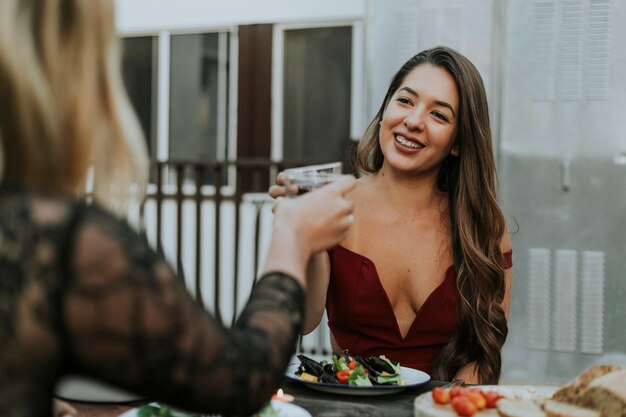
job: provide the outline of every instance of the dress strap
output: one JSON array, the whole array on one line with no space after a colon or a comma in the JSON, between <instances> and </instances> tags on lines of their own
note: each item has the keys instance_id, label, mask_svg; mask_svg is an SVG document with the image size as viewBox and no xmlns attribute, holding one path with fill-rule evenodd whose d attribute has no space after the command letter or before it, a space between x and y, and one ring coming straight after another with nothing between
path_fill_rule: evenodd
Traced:
<instances>
[{"instance_id":1,"label":"dress strap","mask_svg":"<svg viewBox=\"0 0 626 417\"><path fill-rule=\"evenodd\" d=\"M504 269L508 269L512 268L513 265L512 260L512 249L511 249L508 251L503 253L503 267Z\"/></svg>"}]
</instances>

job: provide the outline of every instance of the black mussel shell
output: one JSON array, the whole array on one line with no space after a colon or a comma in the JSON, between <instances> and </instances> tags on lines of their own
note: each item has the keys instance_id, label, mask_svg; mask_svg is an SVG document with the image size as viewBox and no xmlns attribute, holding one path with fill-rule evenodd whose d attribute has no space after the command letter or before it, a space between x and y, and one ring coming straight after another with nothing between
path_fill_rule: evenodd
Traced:
<instances>
[{"instance_id":1,"label":"black mussel shell","mask_svg":"<svg viewBox=\"0 0 626 417\"><path fill-rule=\"evenodd\" d=\"M372 356L364 360L367 365L368 370L374 370L378 373L386 372L393 375L396 371L385 361L378 357Z\"/></svg>"},{"instance_id":2,"label":"black mussel shell","mask_svg":"<svg viewBox=\"0 0 626 417\"><path fill-rule=\"evenodd\" d=\"M324 369L322 365L318 362L304 355L301 354L297 356L301 363L296 374L299 375L303 372L305 372L316 377L321 378L322 374L324 373Z\"/></svg>"}]
</instances>

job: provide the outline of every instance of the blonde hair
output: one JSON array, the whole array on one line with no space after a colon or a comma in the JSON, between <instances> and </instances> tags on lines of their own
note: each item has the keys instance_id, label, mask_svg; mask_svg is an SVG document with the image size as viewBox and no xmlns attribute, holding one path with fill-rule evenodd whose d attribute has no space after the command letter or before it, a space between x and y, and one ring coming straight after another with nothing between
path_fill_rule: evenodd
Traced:
<instances>
[{"instance_id":1,"label":"blonde hair","mask_svg":"<svg viewBox=\"0 0 626 417\"><path fill-rule=\"evenodd\" d=\"M33 188L50 189L80 196L85 195L89 170L93 167L93 196L96 201L121 214L132 196L141 197L146 184L148 162L142 133L123 86L120 69L119 43L114 30L113 0L0 0L0 177L2 183L13 183Z\"/></svg>"}]
</instances>

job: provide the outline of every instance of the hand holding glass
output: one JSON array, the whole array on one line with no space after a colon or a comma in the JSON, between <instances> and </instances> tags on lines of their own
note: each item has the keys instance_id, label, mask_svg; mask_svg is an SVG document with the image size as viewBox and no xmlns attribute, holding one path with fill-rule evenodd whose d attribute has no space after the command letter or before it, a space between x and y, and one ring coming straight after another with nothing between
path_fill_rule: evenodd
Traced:
<instances>
[{"instance_id":1,"label":"hand holding glass","mask_svg":"<svg viewBox=\"0 0 626 417\"><path fill-rule=\"evenodd\" d=\"M333 162L333 163L314 165L288 169L284 171L285 178L286 194L287 197L295 197L330 183L334 181L340 177L342 172L342 162Z\"/></svg>"}]
</instances>

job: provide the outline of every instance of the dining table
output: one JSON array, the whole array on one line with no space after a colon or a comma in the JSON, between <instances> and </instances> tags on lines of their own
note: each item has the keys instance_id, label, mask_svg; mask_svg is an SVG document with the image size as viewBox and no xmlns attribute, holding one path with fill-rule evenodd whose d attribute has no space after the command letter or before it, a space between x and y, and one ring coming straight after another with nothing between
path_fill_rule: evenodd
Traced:
<instances>
[{"instance_id":1,"label":"dining table","mask_svg":"<svg viewBox=\"0 0 626 417\"><path fill-rule=\"evenodd\" d=\"M310 413L312 417L349 417L353 416L366 417L413 417L414 413L413 408L414 401L417 396L431 390L435 387L444 385L446 383L432 380L420 385L410 387L400 391L382 395L349 395L317 391L290 378L285 378L280 385L285 394L293 396L293 404L297 405ZM68 401L78 412L77 417L117 417L130 409L149 402L148 400L119 403L93 403L82 401L73 401Z\"/></svg>"}]
</instances>

